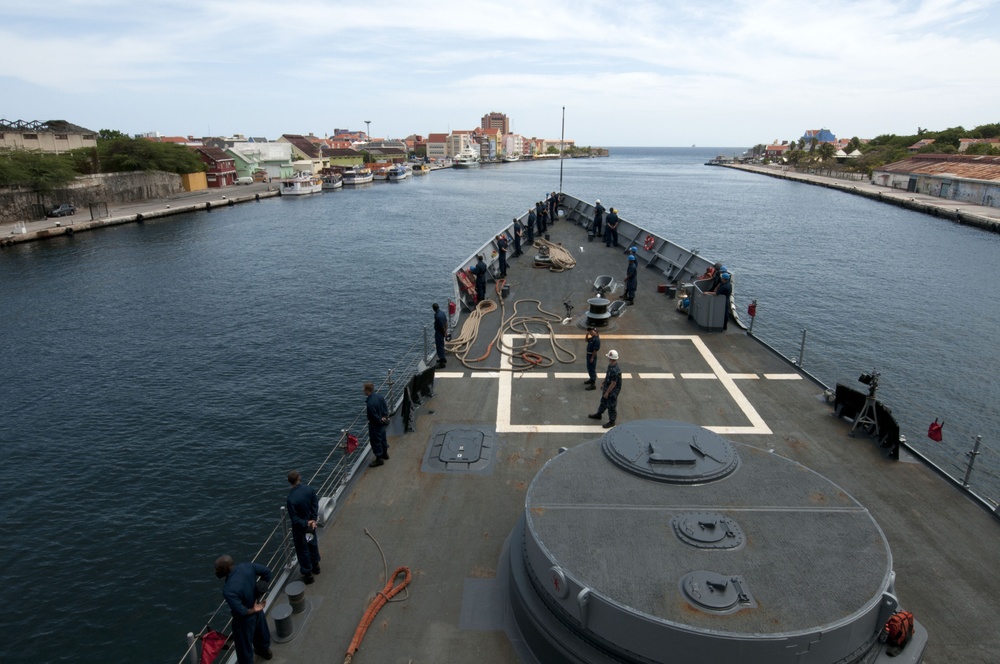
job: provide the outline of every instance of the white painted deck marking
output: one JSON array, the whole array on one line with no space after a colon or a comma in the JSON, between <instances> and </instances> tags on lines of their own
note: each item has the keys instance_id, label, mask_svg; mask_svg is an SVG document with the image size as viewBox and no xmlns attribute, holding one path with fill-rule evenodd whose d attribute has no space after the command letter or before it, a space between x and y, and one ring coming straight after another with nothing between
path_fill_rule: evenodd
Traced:
<instances>
[{"instance_id":1,"label":"white painted deck marking","mask_svg":"<svg viewBox=\"0 0 1000 664\"><path fill-rule=\"evenodd\" d=\"M801 380L802 376L799 374L764 374L764 378L771 380Z\"/></svg>"},{"instance_id":2,"label":"white painted deck marking","mask_svg":"<svg viewBox=\"0 0 1000 664\"><path fill-rule=\"evenodd\" d=\"M639 373L639 378L642 379L674 379L675 375L672 373Z\"/></svg>"},{"instance_id":3,"label":"white painted deck marking","mask_svg":"<svg viewBox=\"0 0 1000 664\"><path fill-rule=\"evenodd\" d=\"M680 373L682 379L701 380L713 380L717 378L716 374L710 373Z\"/></svg>"},{"instance_id":4,"label":"white painted deck marking","mask_svg":"<svg viewBox=\"0 0 1000 664\"><path fill-rule=\"evenodd\" d=\"M756 380L760 377L756 374L750 373L748 374L729 374L730 378L737 380Z\"/></svg>"},{"instance_id":5,"label":"white painted deck marking","mask_svg":"<svg viewBox=\"0 0 1000 664\"><path fill-rule=\"evenodd\" d=\"M771 434L771 431L752 405L735 384L733 375L728 374L707 347L700 337L692 335L603 335L602 339L668 341L690 341L695 347L712 370L712 374L690 374L705 378L716 378L750 422L750 426L704 426L709 430L721 434ZM496 425L498 433L595 433L603 430L602 425L514 425L511 420L511 410L513 374L510 370L499 371L499 382ZM503 337L503 344L510 347L515 339L524 336L508 334ZM501 355L501 369L511 369L508 355ZM557 339L583 339L583 335L553 335ZM578 377L583 375L573 373Z\"/></svg>"}]
</instances>

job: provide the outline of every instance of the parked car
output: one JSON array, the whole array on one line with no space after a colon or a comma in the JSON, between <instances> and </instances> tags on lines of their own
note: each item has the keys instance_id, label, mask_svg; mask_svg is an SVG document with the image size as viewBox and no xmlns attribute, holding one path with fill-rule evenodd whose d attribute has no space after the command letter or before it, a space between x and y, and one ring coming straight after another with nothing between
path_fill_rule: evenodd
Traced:
<instances>
[{"instance_id":1,"label":"parked car","mask_svg":"<svg viewBox=\"0 0 1000 664\"><path fill-rule=\"evenodd\" d=\"M242 185L248 185L253 184L254 180L253 176L244 176L237 178L237 184Z\"/></svg>"},{"instance_id":2,"label":"parked car","mask_svg":"<svg viewBox=\"0 0 1000 664\"><path fill-rule=\"evenodd\" d=\"M46 217L61 217L75 214L76 210L75 206L66 203L50 207L46 212Z\"/></svg>"}]
</instances>

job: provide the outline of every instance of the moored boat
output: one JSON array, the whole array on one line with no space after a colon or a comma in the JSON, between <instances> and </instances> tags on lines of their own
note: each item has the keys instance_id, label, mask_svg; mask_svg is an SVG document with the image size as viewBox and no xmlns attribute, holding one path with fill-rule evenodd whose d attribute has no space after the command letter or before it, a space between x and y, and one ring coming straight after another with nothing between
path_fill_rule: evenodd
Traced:
<instances>
[{"instance_id":1,"label":"moored boat","mask_svg":"<svg viewBox=\"0 0 1000 664\"><path fill-rule=\"evenodd\" d=\"M373 174L371 170L362 166L357 167L348 167L342 172L344 185L356 185L373 182Z\"/></svg>"},{"instance_id":2,"label":"moored boat","mask_svg":"<svg viewBox=\"0 0 1000 664\"><path fill-rule=\"evenodd\" d=\"M424 175L428 173L433 169L427 164L422 163L420 164L412 164L412 175Z\"/></svg>"},{"instance_id":3,"label":"moored boat","mask_svg":"<svg viewBox=\"0 0 1000 664\"><path fill-rule=\"evenodd\" d=\"M390 168L388 172L388 179L391 181L397 181L402 180L410 176L412 172L412 167L408 164L396 164Z\"/></svg>"},{"instance_id":4,"label":"moored boat","mask_svg":"<svg viewBox=\"0 0 1000 664\"><path fill-rule=\"evenodd\" d=\"M479 166L479 159L473 154L460 154L454 158L453 165L456 168L474 168Z\"/></svg>"},{"instance_id":5,"label":"moored boat","mask_svg":"<svg viewBox=\"0 0 1000 664\"><path fill-rule=\"evenodd\" d=\"M280 191L281 195L304 195L322 192L323 186L322 179L310 173L297 173L289 178L282 179L280 183L281 187Z\"/></svg>"},{"instance_id":6,"label":"moored boat","mask_svg":"<svg viewBox=\"0 0 1000 664\"><path fill-rule=\"evenodd\" d=\"M373 180L387 181L389 178L389 167L385 166L381 166L373 170Z\"/></svg>"},{"instance_id":7,"label":"moored boat","mask_svg":"<svg viewBox=\"0 0 1000 664\"><path fill-rule=\"evenodd\" d=\"M335 173L333 174L325 175L322 179L322 188L324 191L337 189L342 187L343 183L343 175Z\"/></svg>"},{"instance_id":8,"label":"moored boat","mask_svg":"<svg viewBox=\"0 0 1000 664\"><path fill-rule=\"evenodd\" d=\"M520 154L508 154L503 157L502 161L506 163L516 162L520 160Z\"/></svg>"}]
</instances>

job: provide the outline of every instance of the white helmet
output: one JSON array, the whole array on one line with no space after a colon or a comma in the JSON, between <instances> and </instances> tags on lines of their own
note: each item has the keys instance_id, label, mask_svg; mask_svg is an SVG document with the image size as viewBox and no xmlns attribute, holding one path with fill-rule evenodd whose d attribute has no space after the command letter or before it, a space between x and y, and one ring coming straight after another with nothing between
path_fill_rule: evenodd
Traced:
<instances>
[{"instance_id":1,"label":"white helmet","mask_svg":"<svg viewBox=\"0 0 1000 664\"><path fill-rule=\"evenodd\" d=\"M597 199L596 202L596 204L600 204L600 199Z\"/></svg>"},{"instance_id":2,"label":"white helmet","mask_svg":"<svg viewBox=\"0 0 1000 664\"><path fill-rule=\"evenodd\" d=\"M617 361L619 356L617 351L615 350L611 350L607 353L606 357L611 360Z\"/></svg>"}]
</instances>

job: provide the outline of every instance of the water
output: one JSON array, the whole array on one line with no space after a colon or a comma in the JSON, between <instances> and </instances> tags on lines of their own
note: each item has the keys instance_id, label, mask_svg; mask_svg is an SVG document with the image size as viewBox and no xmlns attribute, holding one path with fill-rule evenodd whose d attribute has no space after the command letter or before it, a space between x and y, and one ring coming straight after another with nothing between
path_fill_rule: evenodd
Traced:
<instances>
[{"instance_id":1,"label":"water","mask_svg":"<svg viewBox=\"0 0 1000 664\"><path fill-rule=\"evenodd\" d=\"M0 250L0 336L3 340L0 436L0 557L6 612L0 662L176 662L185 647L184 633L198 630L220 601L220 584L212 574L212 560L222 552L249 559L272 528L288 488L283 475L293 466L309 476L362 406L361 382L379 379L432 319L430 304L451 294L450 271L513 216L558 186L559 163L545 161L449 172L306 198L266 201ZM789 356L798 355L802 328L808 328L804 366L829 385L839 381L859 388L857 374L876 367L883 373L880 395L894 410L908 439L958 474L973 434L982 433L987 447L972 478L976 489L1000 496L998 384L992 375L1000 326L998 299L1000 237L827 189L700 165L722 149L615 149L611 158L566 162L564 191L619 208L622 216L728 265L736 275L738 306L760 299L755 331ZM944 444L925 438L932 418L946 419Z\"/></svg>"}]
</instances>

